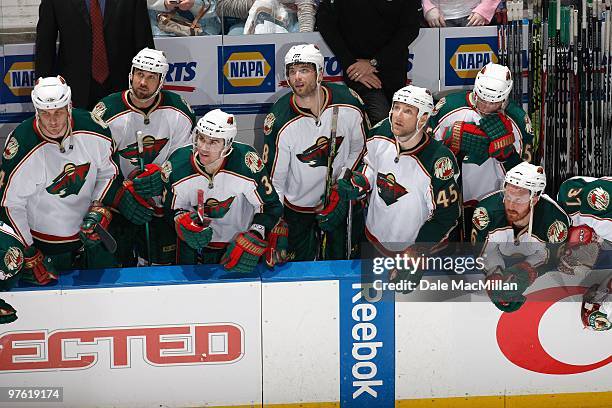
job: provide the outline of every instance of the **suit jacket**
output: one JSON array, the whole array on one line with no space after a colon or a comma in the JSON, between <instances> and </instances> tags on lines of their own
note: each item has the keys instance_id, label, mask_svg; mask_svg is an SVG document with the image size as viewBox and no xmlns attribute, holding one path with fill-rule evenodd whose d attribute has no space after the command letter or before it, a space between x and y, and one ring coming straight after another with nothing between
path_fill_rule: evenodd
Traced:
<instances>
[{"instance_id":1,"label":"suit jacket","mask_svg":"<svg viewBox=\"0 0 612 408\"><path fill-rule=\"evenodd\" d=\"M91 62L92 58L92 38L90 18L85 0L42 0L39 9L39 19L37 27L35 59L35 69L37 78L61 74L72 88L73 106L86 108L97 101L90 101ZM109 77L107 82L109 94L127 88L132 58L144 47L154 48L153 39L145 0L106 0L104 16L104 34L109 66ZM56 40L59 32L59 50L56 52Z\"/></svg>"}]
</instances>

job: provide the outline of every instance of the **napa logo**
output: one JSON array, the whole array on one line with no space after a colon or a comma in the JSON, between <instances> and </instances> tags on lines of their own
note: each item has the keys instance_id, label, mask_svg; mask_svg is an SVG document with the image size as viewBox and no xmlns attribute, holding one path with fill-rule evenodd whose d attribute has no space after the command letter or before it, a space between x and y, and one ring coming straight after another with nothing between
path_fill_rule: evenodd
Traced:
<instances>
[{"instance_id":1,"label":"napa logo","mask_svg":"<svg viewBox=\"0 0 612 408\"><path fill-rule=\"evenodd\" d=\"M268 93L275 92L275 44L263 44L261 45L218 46L218 94Z\"/></svg>"},{"instance_id":2,"label":"napa logo","mask_svg":"<svg viewBox=\"0 0 612 408\"><path fill-rule=\"evenodd\" d=\"M498 49L497 37L468 37L464 38L445 38L445 86L460 86L473 85L476 75L483 66L490 62L498 63L498 59L496 54Z\"/></svg>"},{"instance_id":3,"label":"napa logo","mask_svg":"<svg viewBox=\"0 0 612 408\"><path fill-rule=\"evenodd\" d=\"M2 84L0 90L0 98L3 103L16 103L31 102L30 95L36 79L34 68L33 55L21 55L17 56L7 56L0 59L0 67L6 67L2 71Z\"/></svg>"}]
</instances>

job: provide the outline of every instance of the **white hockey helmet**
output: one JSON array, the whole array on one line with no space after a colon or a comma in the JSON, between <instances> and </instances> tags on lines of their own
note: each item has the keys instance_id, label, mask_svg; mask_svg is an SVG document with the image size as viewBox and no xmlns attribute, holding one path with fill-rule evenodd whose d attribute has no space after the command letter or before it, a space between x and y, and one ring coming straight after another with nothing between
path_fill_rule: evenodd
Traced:
<instances>
[{"instance_id":1,"label":"white hockey helmet","mask_svg":"<svg viewBox=\"0 0 612 408\"><path fill-rule=\"evenodd\" d=\"M417 126L422 116L426 114L430 114L434 108L433 96L427 88L418 87L413 85L408 85L395 92L392 99L392 103L401 102L415 107L418 109L417 120ZM392 118L391 118L393 106L389 114L389 120L392 127ZM417 127L416 132L420 131L421 128Z\"/></svg>"},{"instance_id":2,"label":"white hockey helmet","mask_svg":"<svg viewBox=\"0 0 612 408\"><path fill-rule=\"evenodd\" d=\"M317 45L313 44L299 44L291 47L285 56L285 71L286 77L288 68L291 64L302 63L310 63L315 65L317 72L318 78L322 79L322 74L324 67L324 58Z\"/></svg>"},{"instance_id":3,"label":"white hockey helmet","mask_svg":"<svg viewBox=\"0 0 612 408\"><path fill-rule=\"evenodd\" d=\"M223 157L227 156L231 151L231 147L237 134L237 127L234 115L226 113L219 109L215 109L205 114L197 123L193 133L193 138L194 148L197 144L197 139L198 135L204 135L213 138L219 138L224 140L224 149L226 151Z\"/></svg>"},{"instance_id":4,"label":"white hockey helmet","mask_svg":"<svg viewBox=\"0 0 612 408\"><path fill-rule=\"evenodd\" d=\"M513 83L511 72L506 66L489 62L478 73L475 80L474 89L476 96L484 101L492 103L503 102L507 99L512 89Z\"/></svg>"},{"instance_id":5,"label":"white hockey helmet","mask_svg":"<svg viewBox=\"0 0 612 408\"><path fill-rule=\"evenodd\" d=\"M129 88L132 89L132 81L133 73L135 68L146 71L160 74L160 80L158 88L153 96L156 96L162 88L166 75L169 69L169 65L163 51L152 49L146 47L138 52L136 56L132 60L132 67L129 76Z\"/></svg>"},{"instance_id":6,"label":"white hockey helmet","mask_svg":"<svg viewBox=\"0 0 612 408\"><path fill-rule=\"evenodd\" d=\"M530 196L533 197L542 193L546 186L546 176L543 167L530 164L526 162L521 162L506 173L504 183L524 188L530 191Z\"/></svg>"},{"instance_id":7,"label":"white hockey helmet","mask_svg":"<svg viewBox=\"0 0 612 408\"><path fill-rule=\"evenodd\" d=\"M56 109L68 106L69 113L71 110L71 89L66 82L63 77L59 76L51 77L39 78L36 82L31 94L31 99L36 110Z\"/></svg>"}]
</instances>

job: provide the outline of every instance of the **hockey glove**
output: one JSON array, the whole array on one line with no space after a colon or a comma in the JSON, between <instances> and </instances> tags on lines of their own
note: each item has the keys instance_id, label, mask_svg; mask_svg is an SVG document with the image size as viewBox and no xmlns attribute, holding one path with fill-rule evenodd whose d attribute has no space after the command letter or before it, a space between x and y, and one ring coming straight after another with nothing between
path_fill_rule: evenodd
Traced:
<instances>
[{"instance_id":1,"label":"hockey glove","mask_svg":"<svg viewBox=\"0 0 612 408\"><path fill-rule=\"evenodd\" d=\"M81 224L79 234L81 240L86 248L91 248L96 246L101 243L100 236L95 231L95 227L99 224L102 228L107 229L112 217L111 212L106 208L98 204L93 204L90 207Z\"/></svg>"},{"instance_id":2,"label":"hockey glove","mask_svg":"<svg viewBox=\"0 0 612 408\"><path fill-rule=\"evenodd\" d=\"M609 299L610 295L610 288L599 289L599 285L595 284L584 294L581 311L581 318L584 326L596 331L603 331L610 330L612 327L611 317L612 319L612 301ZM608 281L608 287L610 284Z\"/></svg>"},{"instance_id":3,"label":"hockey glove","mask_svg":"<svg viewBox=\"0 0 612 408\"><path fill-rule=\"evenodd\" d=\"M443 143L448 146L451 151L457 156L461 153L468 156L471 163L480 165L486 161L489 157L488 151L490 143L490 139L479 127L472 123L466 123L462 121L457 121L451 127L447 128L443 137Z\"/></svg>"},{"instance_id":4,"label":"hockey glove","mask_svg":"<svg viewBox=\"0 0 612 408\"><path fill-rule=\"evenodd\" d=\"M45 257L40 250L33 246L29 246L24 249L24 269L22 273L23 279L28 282L40 285L45 285L58 280L57 273L54 268L49 257Z\"/></svg>"},{"instance_id":5,"label":"hockey glove","mask_svg":"<svg viewBox=\"0 0 612 408\"><path fill-rule=\"evenodd\" d=\"M209 243L212 238L213 233L212 229L209 225L210 221L206 218L204 224L201 223L196 212L184 212L175 216L175 227L178 237L187 243L188 246L197 251L205 247Z\"/></svg>"},{"instance_id":6,"label":"hockey glove","mask_svg":"<svg viewBox=\"0 0 612 408\"><path fill-rule=\"evenodd\" d=\"M220 262L227 270L231 270L236 272L249 273L253 272L260 258L264 253L267 246L267 242L258 236L257 232L248 231L247 232L239 233L234 240L228 247Z\"/></svg>"},{"instance_id":7,"label":"hockey glove","mask_svg":"<svg viewBox=\"0 0 612 408\"><path fill-rule=\"evenodd\" d=\"M342 200L362 200L370 190L369 182L364 174L359 172L353 171L349 179L339 179L337 184L338 190L338 194Z\"/></svg>"},{"instance_id":8,"label":"hockey glove","mask_svg":"<svg viewBox=\"0 0 612 408\"><path fill-rule=\"evenodd\" d=\"M0 299L0 324L6 324L11 323L17 320L16 310L9 304L4 301L5 300Z\"/></svg>"},{"instance_id":9,"label":"hockey glove","mask_svg":"<svg viewBox=\"0 0 612 408\"><path fill-rule=\"evenodd\" d=\"M521 262L511 267L500 273L495 273L488 277L486 281L492 281L488 284L493 288L488 291L491 299L497 308L505 312L512 312L518 310L526 300L522 293L539 277L537 272L528 262ZM507 290L495 288L494 281L500 281L501 284L508 283L516 283L517 290Z\"/></svg>"},{"instance_id":10,"label":"hockey glove","mask_svg":"<svg viewBox=\"0 0 612 408\"><path fill-rule=\"evenodd\" d=\"M113 207L117 208L126 219L136 225L142 225L151 220L154 212L153 205L135 192L132 180L125 180L117 195L113 203Z\"/></svg>"},{"instance_id":11,"label":"hockey glove","mask_svg":"<svg viewBox=\"0 0 612 408\"><path fill-rule=\"evenodd\" d=\"M271 231L268 238L268 245L265 251L265 256L266 264L271 268L278 264L282 264L288 261L288 224L281 218Z\"/></svg>"},{"instance_id":12,"label":"hockey glove","mask_svg":"<svg viewBox=\"0 0 612 408\"><path fill-rule=\"evenodd\" d=\"M348 201L341 199L338 192L338 187L337 185L333 187L329 198L329 202L316 216L317 221L321 230L327 232L333 231L346 221L346 217L348 212Z\"/></svg>"},{"instance_id":13,"label":"hockey glove","mask_svg":"<svg viewBox=\"0 0 612 408\"><path fill-rule=\"evenodd\" d=\"M585 275L588 271L592 270L598 258L601 247L600 240L593 229L586 225L578 225L580 226L570 227L567 242L564 247L562 254L560 258L558 268L560 272L572 275Z\"/></svg>"},{"instance_id":14,"label":"hockey glove","mask_svg":"<svg viewBox=\"0 0 612 408\"><path fill-rule=\"evenodd\" d=\"M490 144L488 150L489 157L495 158L500 161L505 161L515 150L513 143L514 143L514 135L511 122L506 118L504 114L497 112L499 113L487 115L481 118L479 124L480 129L490 138Z\"/></svg>"},{"instance_id":15,"label":"hockey glove","mask_svg":"<svg viewBox=\"0 0 612 408\"><path fill-rule=\"evenodd\" d=\"M163 188L163 184L161 176L161 169L159 165L155 164L148 164L144 166L144 172L137 169L133 171L128 175L128 179L132 180L135 192L144 198L149 198L161 195Z\"/></svg>"}]
</instances>

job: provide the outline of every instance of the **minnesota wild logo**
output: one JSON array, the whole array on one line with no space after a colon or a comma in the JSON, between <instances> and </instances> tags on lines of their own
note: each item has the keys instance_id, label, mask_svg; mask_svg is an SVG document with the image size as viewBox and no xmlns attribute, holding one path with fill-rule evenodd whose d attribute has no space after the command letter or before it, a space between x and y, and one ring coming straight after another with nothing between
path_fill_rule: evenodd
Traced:
<instances>
[{"instance_id":1,"label":"minnesota wild logo","mask_svg":"<svg viewBox=\"0 0 612 408\"><path fill-rule=\"evenodd\" d=\"M156 139L150 135L146 135L143 139L143 150L142 157L144 161L144 164L151 164L165 146L168 142L168 138ZM137 142L134 142L118 152L124 158L130 161L131 165L138 166L139 164L139 155Z\"/></svg>"},{"instance_id":2,"label":"minnesota wild logo","mask_svg":"<svg viewBox=\"0 0 612 408\"><path fill-rule=\"evenodd\" d=\"M59 197L64 198L73 194L78 195L86 180L86 177L90 168L90 163L81 164L77 166L73 163L69 163L64 166L63 171L53 180L52 184L45 188L49 194L59 195Z\"/></svg>"},{"instance_id":3,"label":"minnesota wild logo","mask_svg":"<svg viewBox=\"0 0 612 408\"><path fill-rule=\"evenodd\" d=\"M226 215L229 210L231 205L236 197L232 196L221 202L214 198L210 198L205 201L204 206L204 212L207 217L214 218L222 218Z\"/></svg>"},{"instance_id":4,"label":"minnesota wild logo","mask_svg":"<svg viewBox=\"0 0 612 408\"><path fill-rule=\"evenodd\" d=\"M322 136L317 139L315 144L299 154L297 154L297 158L302 162L307 164L311 167L326 167L330 151L329 138ZM339 150L344 138L341 136L336 136L336 151Z\"/></svg>"},{"instance_id":5,"label":"minnesota wild logo","mask_svg":"<svg viewBox=\"0 0 612 408\"><path fill-rule=\"evenodd\" d=\"M378 194L387 205L389 206L395 203L398 199L407 194L408 190L400 184L396 182L395 176L391 173L385 174L377 173L377 188Z\"/></svg>"}]
</instances>

